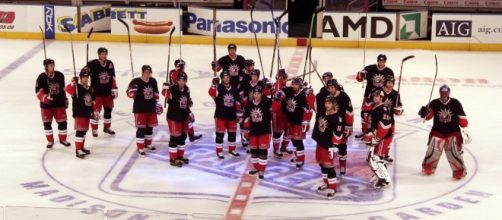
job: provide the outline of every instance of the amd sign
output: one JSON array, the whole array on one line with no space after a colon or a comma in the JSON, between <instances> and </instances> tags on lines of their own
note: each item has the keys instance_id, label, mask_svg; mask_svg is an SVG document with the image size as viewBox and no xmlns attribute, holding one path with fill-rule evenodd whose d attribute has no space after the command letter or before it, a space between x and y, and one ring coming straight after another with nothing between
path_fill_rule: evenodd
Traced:
<instances>
[{"instance_id":1,"label":"amd sign","mask_svg":"<svg viewBox=\"0 0 502 220\"><path fill-rule=\"evenodd\" d=\"M437 20L436 23L436 27L435 31L437 37L471 37L472 29L472 21L468 20Z\"/></svg>"},{"instance_id":2,"label":"amd sign","mask_svg":"<svg viewBox=\"0 0 502 220\"><path fill-rule=\"evenodd\" d=\"M386 40L395 41L395 24L396 18L395 14L384 13L374 14L368 14L367 18L365 14L353 13L325 13L323 21L323 39L352 40L356 40L367 37L373 40Z\"/></svg>"}]
</instances>

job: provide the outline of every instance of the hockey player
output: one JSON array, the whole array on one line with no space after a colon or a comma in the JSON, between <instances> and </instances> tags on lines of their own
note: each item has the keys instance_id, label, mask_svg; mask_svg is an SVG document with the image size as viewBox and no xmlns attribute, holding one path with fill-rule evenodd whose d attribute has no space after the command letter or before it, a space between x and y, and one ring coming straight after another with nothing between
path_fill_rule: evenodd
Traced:
<instances>
[{"instance_id":1,"label":"hockey player","mask_svg":"<svg viewBox=\"0 0 502 220\"><path fill-rule=\"evenodd\" d=\"M251 80L251 74L252 72L255 68L255 64L254 60L250 59L246 59L244 63L244 69L242 69L239 77L239 83L240 85L239 90L242 90L242 85L244 85L250 82Z\"/></svg>"},{"instance_id":2,"label":"hockey player","mask_svg":"<svg viewBox=\"0 0 502 220\"><path fill-rule=\"evenodd\" d=\"M153 131L153 127L158 125L157 114L161 114L163 110L159 100L159 92L156 79L152 77L152 68L148 65L143 65L141 69L142 71L141 77L134 78L128 85L127 94L128 98L134 99L133 106L133 112L135 116L135 125L137 129L136 134L137 153L142 157L146 156L145 149L146 148L151 151L156 151L155 147L151 146Z\"/></svg>"},{"instance_id":3,"label":"hockey player","mask_svg":"<svg viewBox=\"0 0 502 220\"><path fill-rule=\"evenodd\" d=\"M394 77L389 74L386 78L384 88L383 86L384 95L383 102L389 112L391 119L391 125L392 123L391 132L391 136L383 140L382 153L384 156L384 160L389 163L392 163L393 161L389 154L390 149L390 145L392 141L395 131L395 120L394 115L398 116L402 115L403 111L402 106L400 95L397 91L393 89L395 81Z\"/></svg>"},{"instance_id":4,"label":"hockey player","mask_svg":"<svg viewBox=\"0 0 502 220\"><path fill-rule=\"evenodd\" d=\"M177 83L177 78L178 74L185 73L186 76L186 73L184 72L185 68L185 61L181 59L178 59L174 61L175 68L169 72L170 76L170 80L169 85L173 85ZM195 131L193 125L195 121L195 117L192 111L190 110L189 116L187 120L188 120L188 135L190 142L193 142L202 138L202 134L199 134L195 135ZM191 108L193 104L192 100L189 100L189 107Z\"/></svg>"},{"instance_id":5,"label":"hockey player","mask_svg":"<svg viewBox=\"0 0 502 220\"><path fill-rule=\"evenodd\" d=\"M67 140L67 122L66 109L68 106L68 100L64 91L65 84L64 75L60 72L55 70L55 62L51 59L44 59L43 64L45 69L44 73L40 73L36 81L35 92L37 97L40 102L41 114L45 132L45 135L48 142L45 148L51 149L54 144L54 140L52 128L52 123L53 117L58 124L59 136L59 142L67 148L71 145Z\"/></svg>"},{"instance_id":6,"label":"hockey player","mask_svg":"<svg viewBox=\"0 0 502 220\"><path fill-rule=\"evenodd\" d=\"M383 143L386 142L382 140L388 139L392 134L390 130L391 128L391 121L389 111L383 102L384 94L383 90L377 88L372 94L373 106L368 120L369 124L368 132L364 136L365 143L369 146L368 159L368 163L376 178L376 182L374 182L374 187L377 188L385 187L391 183L391 179L386 167L386 163L383 159L385 155L382 154Z\"/></svg>"},{"instance_id":7,"label":"hockey player","mask_svg":"<svg viewBox=\"0 0 502 220\"><path fill-rule=\"evenodd\" d=\"M259 86L253 87L252 97L245 107L244 117L244 136L249 140L253 169L248 172L249 175L254 175L258 174L259 179L264 179L264 173L266 168L268 155L268 150L271 138L271 112L272 102L270 98L266 97L263 93L263 87Z\"/></svg>"},{"instance_id":8,"label":"hockey player","mask_svg":"<svg viewBox=\"0 0 502 220\"><path fill-rule=\"evenodd\" d=\"M107 59L108 51L106 48L102 47L98 49L98 59L91 60L86 66L90 69L91 79L91 86L93 90L95 97L95 101L94 110L96 114L100 114L102 107L104 110L104 127L103 131L111 135L115 135L115 131L111 130L111 120L112 112L114 105L114 101L118 96L118 90L115 78L115 72L114 65L112 61ZM98 125L99 121L91 118L92 133L94 137L98 137Z\"/></svg>"},{"instance_id":9,"label":"hockey player","mask_svg":"<svg viewBox=\"0 0 502 220\"><path fill-rule=\"evenodd\" d=\"M333 79L333 74L330 72L325 72L324 74L323 72L322 79L323 83L325 86L321 88L318 94L321 93L327 93L327 88L326 86L329 80ZM340 83L336 82L338 83L338 87L340 91L344 91L343 87Z\"/></svg>"},{"instance_id":10,"label":"hockey player","mask_svg":"<svg viewBox=\"0 0 502 220\"><path fill-rule=\"evenodd\" d=\"M264 86L263 81L259 81L260 75L260 71L257 69L253 69L250 74L250 80L246 82L242 82L240 92L239 92L243 109L245 109L246 105L253 99L254 88L259 87L263 90ZM241 132L241 142L243 147L246 148L246 151L249 152L248 145L249 145L248 141L244 137L244 127L243 120L242 120L238 123L240 124Z\"/></svg>"},{"instance_id":11,"label":"hockey player","mask_svg":"<svg viewBox=\"0 0 502 220\"><path fill-rule=\"evenodd\" d=\"M273 144L274 155L278 158L282 158L283 154L281 153L285 152L289 154L293 154L293 151L286 149L289 144L290 140L287 134L287 122L285 114L282 110L278 111L273 111L272 114ZM280 69L277 74L275 83L273 85L271 93L272 97L274 97L274 100L282 97L275 96L276 92L277 92L285 88L288 77L287 73L286 73L285 69ZM282 141L280 140L282 135Z\"/></svg>"},{"instance_id":12,"label":"hockey player","mask_svg":"<svg viewBox=\"0 0 502 220\"><path fill-rule=\"evenodd\" d=\"M305 159L303 139L305 139L306 133L309 129L310 120L312 116L312 107L315 101L315 97L312 96L313 92L311 88L303 88L304 84L303 80L299 77L293 79L291 87L286 87L276 93L274 104L280 106L282 111L285 113L288 124L288 131L287 132L289 137L292 141L295 148L294 152L295 156L291 160L291 162L296 164L296 168L300 169L303 167ZM277 111L277 107L273 107L274 111Z\"/></svg>"},{"instance_id":13,"label":"hockey player","mask_svg":"<svg viewBox=\"0 0 502 220\"><path fill-rule=\"evenodd\" d=\"M377 57L377 64L368 65L362 70L357 73L356 80L360 82L366 79L366 84L363 101L361 109L362 134L356 135L356 138L360 138L367 133L368 127L369 126L368 119L369 113L371 110L371 100L366 99L374 89L379 88L381 89L384 85L385 79L388 75L394 76L394 72L390 68L386 67L387 56L383 54L379 54Z\"/></svg>"},{"instance_id":14,"label":"hockey player","mask_svg":"<svg viewBox=\"0 0 502 220\"><path fill-rule=\"evenodd\" d=\"M188 128L188 120L190 112L189 106L191 98L189 89L186 85L187 79L186 73L181 72L176 75L176 84L172 85L164 82L162 94L167 97L169 106L166 115L170 134L169 147L170 165L181 167L183 163L188 165L189 159L184 157L185 147L185 141L187 134L186 132Z\"/></svg>"},{"instance_id":15,"label":"hockey player","mask_svg":"<svg viewBox=\"0 0 502 220\"><path fill-rule=\"evenodd\" d=\"M239 81L239 76L240 70L244 69L245 65L244 66L245 59L243 56L239 55L236 53L237 49L236 45L232 43L227 46L228 51L228 55L226 55L218 59L218 65L220 65L223 71L227 71L230 75L230 82L232 86L238 89Z\"/></svg>"},{"instance_id":16,"label":"hockey player","mask_svg":"<svg viewBox=\"0 0 502 220\"><path fill-rule=\"evenodd\" d=\"M419 115L426 120L429 120L433 118L433 125L429 136L428 147L422 166L422 172L426 175L430 175L434 174L440 158L444 149L447 158L453 173L453 178L459 180L466 176L467 173L463 158L463 143L468 144L470 140L467 130L468 122L461 103L456 99L450 97L450 88L446 85L440 86L440 98L431 101L427 107L422 106ZM462 135L460 127L462 129Z\"/></svg>"},{"instance_id":17,"label":"hockey player","mask_svg":"<svg viewBox=\"0 0 502 220\"><path fill-rule=\"evenodd\" d=\"M347 146L347 141L348 137L352 135L353 129L353 109L350 98L345 92L341 91L338 83L336 79L332 79L327 81L326 86L326 92L321 92L316 95L316 115L322 116L326 113L325 103L326 97L331 96L334 100L334 109L335 113L339 113L343 116L341 124L342 124L344 128L343 133L343 137L340 141L338 145L339 152L338 154L339 158L340 174L342 176L346 174ZM316 134L317 133L312 133L312 139Z\"/></svg>"},{"instance_id":18,"label":"hockey player","mask_svg":"<svg viewBox=\"0 0 502 220\"><path fill-rule=\"evenodd\" d=\"M336 191L336 172L334 166L334 160L344 139L344 113L337 110L337 102L334 96L326 96L323 102L324 108L327 110L320 114L316 114L316 122L313 130L312 137L317 143L316 150L316 160L321 168L321 172L324 185L318 187L318 192L329 190L326 195L328 199L334 198Z\"/></svg>"},{"instance_id":19,"label":"hockey player","mask_svg":"<svg viewBox=\"0 0 502 220\"><path fill-rule=\"evenodd\" d=\"M76 157L83 159L87 155L92 152L84 147L85 143L85 137L87 132L89 128L90 122L91 117L99 117L99 115L93 115L93 103L94 97L92 89L89 85L89 79L90 75L88 67L83 67L79 75L79 78L75 77L72 79L71 83L66 86L66 91L72 98L72 106L73 116L75 123L75 128L76 132L75 137Z\"/></svg>"},{"instance_id":20,"label":"hockey player","mask_svg":"<svg viewBox=\"0 0 502 220\"><path fill-rule=\"evenodd\" d=\"M236 136L238 113L242 114L239 93L237 89L230 84L230 74L226 71L221 71L220 77L222 82L220 85L218 77L213 78L212 84L208 91L209 94L213 99L216 105L214 116L215 120L215 128L216 136L215 140L216 146L216 154L219 159L224 159L223 152L223 141L225 133L227 131L229 145L228 149L230 154L235 157L239 157L240 156L236 149Z\"/></svg>"}]
</instances>

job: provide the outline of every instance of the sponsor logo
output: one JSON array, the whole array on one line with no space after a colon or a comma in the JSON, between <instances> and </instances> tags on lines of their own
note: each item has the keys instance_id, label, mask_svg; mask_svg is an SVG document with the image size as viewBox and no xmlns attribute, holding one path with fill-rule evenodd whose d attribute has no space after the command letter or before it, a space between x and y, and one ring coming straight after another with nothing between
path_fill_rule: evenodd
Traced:
<instances>
[{"instance_id":1,"label":"sponsor logo","mask_svg":"<svg viewBox=\"0 0 502 220\"><path fill-rule=\"evenodd\" d=\"M95 8L89 11L89 13L85 12L81 14L81 21L80 26L81 28L86 26L87 25L100 20L110 17L111 13L111 8L108 6L100 8ZM74 16L61 16L57 18L58 29L62 32L66 32L65 25L68 26L69 30L72 31L78 28L77 20L75 19L77 15Z\"/></svg>"},{"instance_id":2,"label":"sponsor logo","mask_svg":"<svg viewBox=\"0 0 502 220\"><path fill-rule=\"evenodd\" d=\"M45 5L44 8L44 13L45 33L45 38L48 39L55 39L55 20L54 5Z\"/></svg>"},{"instance_id":3,"label":"sponsor logo","mask_svg":"<svg viewBox=\"0 0 502 220\"><path fill-rule=\"evenodd\" d=\"M435 32L437 37L471 37L472 31L472 21L468 20L437 20L436 23L436 28Z\"/></svg>"},{"instance_id":4,"label":"sponsor logo","mask_svg":"<svg viewBox=\"0 0 502 220\"><path fill-rule=\"evenodd\" d=\"M14 26L13 23L15 20L15 12L11 11L0 11L0 30L11 30L15 28L15 24Z\"/></svg>"},{"instance_id":5,"label":"sponsor logo","mask_svg":"<svg viewBox=\"0 0 502 220\"><path fill-rule=\"evenodd\" d=\"M404 24L402 28L401 26L400 33L400 38L398 39L412 39L409 37L414 36L422 37L420 36L421 30L421 13L411 13L413 14L409 14L401 15L401 17L404 21Z\"/></svg>"},{"instance_id":6,"label":"sponsor logo","mask_svg":"<svg viewBox=\"0 0 502 220\"><path fill-rule=\"evenodd\" d=\"M275 23L271 20L261 21L256 21L250 22L243 20L220 20L220 24L216 25L216 31L224 33L265 33L276 33ZM188 13L188 24L194 26L197 30L202 31L212 31L212 19L200 17L197 17L197 14L193 13ZM288 34L288 22L281 22L280 27L280 32Z\"/></svg>"},{"instance_id":7,"label":"sponsor logo","mask_svg":"<svg viewBox=\"0 0 502 220\"><path fill-rule=\"evenodd\" d=\"M354 20L348 16L343 16L342 21L342 27L337 27L331 15L325 15L323 21L323 33L332 33L334 38L348 38L351 31L358 32L356 31L360 30L360 38L366 38L367 30L367 17L363 16ZM385 17L378 16L370 17L370 27L369 37L374 39L375 38L386 38L390 36L393 32L394 26L392 22L389 18ZM383 29L378 29L378 23L383 24ZM341 34L339 33L341 29Z\"/></svg>"}]
</instances>

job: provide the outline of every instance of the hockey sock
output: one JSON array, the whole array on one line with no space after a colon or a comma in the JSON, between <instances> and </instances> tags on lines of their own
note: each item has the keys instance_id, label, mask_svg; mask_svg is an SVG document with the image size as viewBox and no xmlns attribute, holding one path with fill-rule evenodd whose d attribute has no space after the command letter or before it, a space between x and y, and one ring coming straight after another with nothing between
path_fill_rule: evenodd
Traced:
<instances>
[{"instance_id":1,"label":"hockey sock","mask_svg":"<svg viewBox=\"0 0 502 220\"><path fill-rule=\"evenodd\" d=\"M282 133L276 132L274 132L273 135L273 146L274 152L279 150L280 142L281 144L281 138L280 140Z\"/></svg>"},{"instance_id":2,"label":"hockey sock","mask_svg":"<svg viewBox=\"0 0 502 220\"><path fill-rule=\"evenodd\" d=\"M327 173L328 181L328 186L331 190L332 189L336 190L336 172L334 168L332 167L328 168L325 168Z\"/></svg>"},{"instance_id":3,"label":"hockey sock","mask_svg":"<svg viewBox=\"0 0 502 220\"><path fill-rule=\"evenodd\" d=\"M136 141L137 149L139 150L144 148L145 144L145 128L138 128L136 134Z\"/></svg>"},{"instance_id":4,"label":"hockey sock","mask_svg":"<svg viewBox=\"0 0 502 220\"><path fill-rule=\"evenodd\" d=\"M264 172L266 168L267 163L268 151L267 149L260 149L258 150L259 158L258 169L259 171Z\"/></svg>"},{"instance_id":5,"label":"hockey sock","mask_svg":"<svg viewBox=\"0 0 502 220\"><path fill-rule=\"evenodd\" d=\"M105 106L104 111L104 128L110 128L111 126L111 120L112 112L112 108L106 108Z\"/></svg>"},{"instance_id":6,"label":"hockey sock","mask_svg":"<svg viewBox=\"0 0 502 220\"><path fill-rule=\"evenodd\" d=\"M53 143L54 143L53 131L51 125L53 123L49 122L45 122L47 123L44 123L44 129L46 138L48 142Z\"/></svg>"},{"instance_id":7,"label":"hockey sock","mask_svg":"<svg viewBox=\"0 0 502 220\"><path fill-rule=\"evenodd\" d=\"M63 122L58 122L58 126L59 134L58 132L59 141L62 142L66 141L67 137L67 122L65 121Z\"/></svg>"},{"instance_id":8,"label":"hockey sock","mask_svg":"<svg viewBox=\"0 0 502 220\"><path fill-rule=\"evenodd\" d=\"M234 151L236 150L236 132L228 132L228 137L229 147L229 151L233 152Z\"/></svg>"},{"instance_id":9,"label":"hockey sock","mask_svg":"<svg viewBox=\"0 0 502 220\"><path fill-rule=\"evenodd\" d=\"M178 156L178 150L176 142L176 139L179 137L172 137L171 135L169 143L169 156L171 160L173 160L177 158Z\"/></svg>"},{"instance_id":10,"label":"hockey sock","mask_svg":"<svg viewBox=\"0 0 502 220\"><path fill-rule=\"evenodd\" d=\"M321 164L320 163L321 169L321 174L323 181L327 186L328 184L328 179L327 172L327 168L326 168Z\"/></svg>"},{"instance_id":11,"label":"hockey sock","mask_svg":"<svg viewBox=\"0 0 502 220\"><path fill-rule=\"evenodd\" d=\"M181 136L175 139L177 139L177 147L178 151L177 152L177 156L183 158L184 156L185 151L185 147L186 133L183 132Z\"/></svg>"},{"instance_id":12,"label":"hockey sock","mask_svg":"<svg viewBox=\"0 0 502 220\"><path fill-rule=\"evenodd\" d=\"M150 146L152 143L153 132L153 128L149 127L146 127L145 132L145 144L146 146Z\"/></svg>"},{"instance_id":13,"label":"hockey sock","mask_svg":"<svg viewBox=\"0 0 502 220\"><path fill-rule=\"evenodd\" d=\"M258 169L259 167L258 168L259 160L259 149L250 149L251 155L251 160L253 167L256 170L260 170Z\"/></svg>"},{"instance_id":14,"label":"hockey sock","mask_svg":"<svg viewBox=\"0 0 502 220\"><path fill-rule=\"evenodd\" d=\"M216 147L216 153L221 153L223 150L223 143L224 133L218 133L217 131L215 139Z\"/></svg>"},{"instance_id":15,"label":"hockey sock","mask_svg":"<svg viewBox=\"0 0 502 220\"><path fill-rule=\"evenodd\" d=\"M75 140L75 141L76 150L80 150L84 147L85 137L85 133L87 132L83 131L76 131Z\"/></svg>"}]
</instances>

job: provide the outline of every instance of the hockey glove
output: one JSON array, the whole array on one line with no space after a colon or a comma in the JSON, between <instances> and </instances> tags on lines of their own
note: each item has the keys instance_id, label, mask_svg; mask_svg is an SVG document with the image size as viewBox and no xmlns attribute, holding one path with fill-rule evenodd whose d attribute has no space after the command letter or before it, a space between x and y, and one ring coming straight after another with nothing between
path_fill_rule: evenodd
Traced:
<instances>
[{"instance_id":1,"label":"hockey glove","mask_svg":"<svg viewBox=\"0 0 502 220\"><path fill-rule=\"evenodd\" d=\"M169 89L171 85L169 82L164 82L162 88L162 90L169 90Z\"/></svg>"},{"instance_id":2,"label":"hockey glove","mask_svg":"<svg viewBox=\"0 0 502 220\"><path fill-rule=\"evenodd\" d=\"M214 85L218 85L220 82L220 78L216 76L214 78L213 76L212 83Z\"/></svg>"},{"instance_id":3,"label":"hockey glove","mask_svg":"<svg viewBox=\"0 0 502 220\"><path fill-rule=\"evenodd\" d=\"M353 127L351 126L345 126L344 130L344 134L345 138L347 138L351 136L353 132Z\"/></svg>"},{"instance_id":4,"label":"hockey glove","mask_svg":"<svg viewBox=\"0 0 502 220\"><path fill-rule=\"evenodd\" d=\"M398 106L393 108L394 114L398 116L402 115L404 111L401 106Z\"/></svg>"},{"instance_id":5,"label":"hockey glove","mask_svg":"<svg viewBox=\"0 0 502 220\"><path fill-rule=\"evenodd\" d=\"M281 100L285 98L285 92L284 94L283 90L278 90L275 94L273 98L277 100Z\"/></svg>"},{"instance_id":6,"label":"hockey glove","mask_svg":"<svg viewBox=\"0 0 502 220\"><path fill-rule=\"evenodd\" d=\"M190 123L194 123L195 121L194 114L191 112L190 111L188 119Z\"/></svg>"},{"instance_id":7,"label":"hockey glove","mask_svg":"<svg viewBox=\"0 0 502 220\"><path fill-rule=\"evenodd\" d=\"M118 96L118 90L119 89L115 88L111 90L111 96L114 98L112 99L116 99Z\"/></svg>"},{"instance_id":8,"label":"hockey glove","mask_svg":"<svg viewBox=\"0 0 502 220\"><path fill-rule=\"evenodd\" d=\"M310 125L309 121L303 121L302 124L302 133L305 133L309 131L309 123Z\"/></svg>"},{"instance_id":9,"label":"hockey glove","mask_svg":"<svg viewBox=\"0 0 502 220\"><path fill-rule=\"evenodd\" d=\"M134 85L132 85L128 88L127 93L128 97L132 98L136 98L135 97L137 93L138 87L135 83Z\"/></svg>"},{"instance_id":10,"label":"hockey glove","mask_svg":"<svg viewBox=\"0 0 502 220\"><path fill-rule=\"evenodd\" d=\"M100 116L100 115L99 111L94 111L92 115L92 118L97 121L99 120Z\"/></svg>"},{"instance_id":11,"label":"hockey glove","mask_svg":"<svg viewBox=\"0 0 502 220\"><path fill-rule=\"evenodd\" d=\"M156 114L159 115L163 113L163 108L161 104L160 103L159 101L156 105Z\"/></svg>"},{"instance_id":12,"label":"hockey glove","mask_svg":"<svg viewBox=\"0 0 502 220\"><path fill-rule=\"evenodd\" d=\"M463 128L462 132L461 132L463 140L463 144L467 145L470 144L470 143L472 140L469 134L468 135L468 131L467 127L465 128Z\"/></svg>"},{"instance_id":13,"label":"hockey glove","mask_svg":"<svg viewBox=\"0 0 502 220\"><path fill-rule=\"evenodd\" d=\"M419 111L418 115L422 118L424 118L429 114L429 110L424 106L422 106Z\"/></svg>"},{"instance_id":14,"label":"hockey glove","mask_svg":"<svg viewBox=\"0 0 502 220\"><path fill-rule=\"evenodd\" d=\"M72 87L75 87L77 85L78 81L78 77L72 77L71 84Z\"/></svg>"},{"instance_id":15,"label":"hockey glove","mask_svg":"<svg viewBox=\"0 0 502 220\"><path fill-rule=\"evenodd\" d=\"M336 145L332 145L332 146L328 148L329 156L329 157L332 161L335 157L338 151L338 147Z\"/></svg>"}]
</instances>

